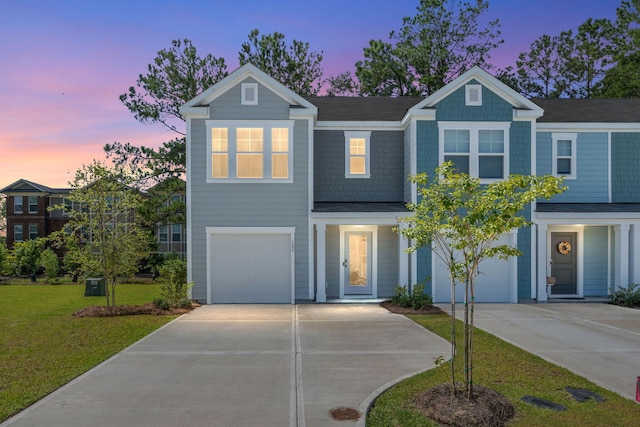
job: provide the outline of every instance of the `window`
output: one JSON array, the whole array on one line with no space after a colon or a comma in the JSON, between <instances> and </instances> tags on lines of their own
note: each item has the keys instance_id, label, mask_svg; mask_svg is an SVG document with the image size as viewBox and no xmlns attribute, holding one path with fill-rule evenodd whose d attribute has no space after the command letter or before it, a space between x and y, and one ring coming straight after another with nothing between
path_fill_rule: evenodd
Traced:
<instances>
[{"instance_id":1,"label":"window","mask_svg":"<svg viewBox=\"0 0 640 427\"><path fill-rule=\"evenodd\" d=\"M39 237L38 234L38 225L36 224L29 224L29 239L32 240L36 239Z\"/></svg>"},{"instance_id":2,"label":"window","mask_svg":"<svg viewBox=\"0 0 640 427\"><path fill-rule=\"evenodd\" d=\"M370 178L370 141L371 131L362 132L345 131L345 178Z\"/></svg>"},{"instance_id":3,"label":"window","mask_svg":"<svg viewBox=\"0 0 640 427\"><path fill-rule=\"evenodd\" d=\"M23 207L23 197L21 196L15 196L14 199L14 213L17 214L21 214L24 212Z\"/></svg>"},{"instance_id":4,"label":"window","mask_svg":"<svg viewBox=\"0 0 640 427\"><path fill-rule=\"evenodd\" d=\"M23 231L23 225L21 224L15 224L14 227L14 241L17 242L21 242L24 240Z\"/></svg>"},{"instance_id":5,"label":"window","mask_svg":"<svg viewBox=\"0 0 640 427\"><path fill-rule=\"evenodd\" d=\"M208 160L208 182L292 182L292 141L293 121L217 121L211 120L207 122L210 153Z\"/></svg>"},{"instance_id":6,"label":"window","mask_svg":"<svg viewBox=\"0 0 640 427\"><path fill-rule=\"evenodd\" d=\"M509 145L509 123L498 123L480 122L476 123L454 122L439 122L440 140L440 162L451 161L458 172L465 173L478 178L485 182L506 178L509 173L508 149Z\"/></svg>"},{"instance_id":7,"label":"window","mask_svg":"<svg viewBox=\"0 0 640 427\"><path fill-rule=\"evenodd\" d=\"M482 106L482 86L477 84L469 84L465 86L465 106Z\"/></svg>"},{"instance_id":8,"label":"window","mask_svg":"<svg viewBox=\"0 0 640 427\"><path fill-rule=\"evenodd\" d=\"M167 242L168 240L168 226L166 225L164 225L159 227L159 231L158 234L159 238L159 242Z\"/></svg>"},{"instance_id":9,"label":"window","mask_svg":"<svg viewBox=\"0 0 640 427\"><path fill-rule=\"evenodd\" d=\"M173 224L171 225L172 233L172 242L181 242L182 240L182 225L180 224Z\"/></svg>"},{"instance_id":10,"label":"window","mask_svg":"<svg viewBox=\"0 0 640 427\"><path fill-rule=\"evenodd\" d=\"M38 197L36 196L29 196L29 214L38 213Z\"/></svg>"},{"instance_id":11,"label":"window","mask_svg":"<svg viewBox=\"0 0 640 427\"><path fill-rule=\"evenodd\" d=\"M241 105L258 105L258 83L241 83L241 98L242 96Z\"/></svg>"},{"instance_id":12,"label":"window","mask_svg":"<svg viewBox=\"0 0 640 427\"><path fill-rule=\"evenodd\" d=\"M553 133L552 138L553 161L552 168L552 174L558 176L563 176L571 179L576 177L576 150L577 134L573 133Z\"/></svg>"}]
</instances>

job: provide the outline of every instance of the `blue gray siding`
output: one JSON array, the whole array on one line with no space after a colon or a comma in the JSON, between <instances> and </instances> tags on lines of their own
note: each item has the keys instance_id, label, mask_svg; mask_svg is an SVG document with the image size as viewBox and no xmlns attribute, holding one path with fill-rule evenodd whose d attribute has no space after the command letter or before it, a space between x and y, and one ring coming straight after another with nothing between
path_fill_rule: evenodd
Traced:
<instances>
[{"instance_id":1,"label":"blue gray siding","mask_svg":"<svg viewBox=\"0 0 640 427\"><path fill-rule=\"evenodd\" d=\"M576 179L565 179L564 184L568 187L567 191L554 197L551 201L556 203L595 202L605 203L609 201L608 169L608 134L601 132L585 133L578 133L577 140ZM551 174L553 157L552 148L552 134L548 132L537 132L537 174L542 175Z\"/></svg>"},{"instance_id":2,"label":"blue gray siding","mask_svg":"<svg viewBox=\"0 0 640 427\"><path fill-rule=\"evenodd\" d=\"M583 257L584 272L583 283L583 292L584 296L603 296L607 295L607 274L608 248L609 244L608 239L609 227L605 226L586 226L583 235L584 240L583 247L584 252Z\"/></svg>"},{"instance_id":3,"label":"blue gray siding","mask_svg":"<svg viewBox=\"0 0 640 427\"><path fill-rule=\"evenodd\" d=\"M378 232L378 276L377 280L378 286L378 297L389 297L393 296L395 286L398 285L398 276L399 260L398 249L399 245L397 233L393 231L392 227L379 227Z\"/></svg>"},{"instance_id":4,"label":"blue gray siding","mask_svg":"<svg viewBox=\"0 0 640 427\"><path fill-rule=\"evenodd\" d=\"M293 183L206 183L206 160L207 156L205 119L198 119L191 122L191 199L189 203L191 211L192 247L193 298L206 302L207 270L205 227L295 227L295 297L305 299L309 297L308 213L308 121L295 121L293 133ZM210 109L212 118L241 120L252 119L289 119L289 104L259 85L259 106L240 106L240 84L214 101Z\"/></svg>"},{"instance_id":5,"label":"blue gray siding","mask_svg":"<svg viewBox=\"0 0 640 427\"><path fill-rule=\"evenodd\" d=\"M531 175L531 153L532 149L531 138L531 122L519 121L517 122L512 122L509 133L509 170L510 174Z\"/></svg>"},{"instance_id":6,"label":"blue gray siding","mask_svg":"<svg viewBox=\"0 0 640 427\"><path fill-rule=\"evenodd\" d=\"M612 177L612 202L617 203L640 202L640 166L640 133L613 133L611 137Z\"/></svg>"},{"instance_id":7,"label":"blue gray siding","mask_svg":"<svg viewBox=\"0 0 640 427\"><path fill-rule=\"evenodd\" d=\"M315 130L314 135L314 200L320 202L402 202L404 198L404 142L403 131L372 131L370 142L370 166L371 174L370 178L345 178L345 140L344 131L332 130Z\"/></svg>"},{"instance_id":8,"label":"blue gray siding","mask_svg":"<svg viewBox=\"0 0 640 427\"><path fill-rule=\"evenodd\" d=\"M404 196L403 200L407 203L411 202L411 184L408 178L411 173L411 159L413 154L411 150L412 128L410 125L405 131L404 136Z\"/></svg>"},{"instance_id":9,"label":"blue gray siding","mask_svg":"<svg viewBox=\"0 0 640 427\"><path fill-rule=\"evenodd\" d=\"M513 107L502 98L486 88L482 86L482 106L465 106L465 90L464 86L441 101L435 106L436 110L436 119L439 121L498 121L507 122L513 120ZM477 84L476 80L472 80L469 84Z\"/></svg>"},{"instance_id":10,"label":"blue gray siding","mask_svg":"<svg viewBox=\"0 0 640 427\"><path fill-rule=\"evenodd\" d=\"M340 274L341 270L340 249L340 231L338 226L326 226L326 277L327 285L326 292L327 298L339 298L340 290Z\"/></svg>"}]
</instances>

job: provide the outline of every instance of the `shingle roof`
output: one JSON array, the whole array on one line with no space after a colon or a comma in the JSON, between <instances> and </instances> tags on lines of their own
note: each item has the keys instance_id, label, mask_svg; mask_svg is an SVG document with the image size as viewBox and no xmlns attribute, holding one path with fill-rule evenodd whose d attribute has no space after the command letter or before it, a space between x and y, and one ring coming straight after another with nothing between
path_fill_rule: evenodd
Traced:
<instances>
[{"instance_id":1,"label":"shingle roof","mask_svg":"<svg viewBox=\"0 0 640 427\"><path fill-rule=\"evenodd\" d=\"M536 212L557 213L611 213L634 212L640 212L640 203L536 203Z\"/></svg>"},{"instance_id":2,"label":"shingle roof","mask_svg":"<svg viewBox=\"0 0 640 427\"><path fill-rule=\"evenodd\" d=\"M421 97L306 97L306 99L318 108L318 121L400 121L409 109L424 99Z\"/></svg>"},{"instance_id":3,"label":"shingle roof","mask_svg":"<svg viewBox=\"0 0 640 427\"><path fill-rule=\"evenodd\" d=\"M640 122L640 99L549 99L535 98L530 100L532 101L544 110L544 115L538 119L538 123L551 122L565 123L570 122L615 123L635 123Z\"/></svg>"}]
</instances>

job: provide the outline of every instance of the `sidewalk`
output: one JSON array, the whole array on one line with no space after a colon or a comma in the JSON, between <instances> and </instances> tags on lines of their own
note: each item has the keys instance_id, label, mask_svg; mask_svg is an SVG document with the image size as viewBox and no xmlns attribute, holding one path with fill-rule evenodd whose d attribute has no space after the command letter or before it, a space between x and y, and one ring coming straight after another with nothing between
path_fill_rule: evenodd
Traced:
<instances>
[{"instance_id":1,"label":"sidewalk","mask_svg":"<svg viewBox=\"0 0 640 427\"><path fill-rule=\"evenodd\" d=\"M403 378L432 367L435 359L449 350L448 343L403 316L392 314L376 305L217 305L201 307L158 330L40 401L0 426L89 426L93 427L112 426L296 426L303 427L344 426L345 422L334 421L328 416L331 409L344 406L359 410L364 415L356 422L348 425L364 426L366 410L375 397L391 385Z\"/></svg>"}]
</instances>

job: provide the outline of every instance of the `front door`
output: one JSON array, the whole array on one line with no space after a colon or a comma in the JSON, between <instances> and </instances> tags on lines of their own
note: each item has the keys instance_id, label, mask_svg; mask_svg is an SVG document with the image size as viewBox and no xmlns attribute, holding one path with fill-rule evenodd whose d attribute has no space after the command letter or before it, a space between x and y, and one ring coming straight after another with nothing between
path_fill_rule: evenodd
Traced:
<instances>
[{"instance_id":1,"label":"front door","mask_svg":"<svg viewBox=\"0 0 640 427\"><path fill-rule=\"evenodd\" d=\"M577 267L576 248L577 234L573 232L552 232L551 235L551 276L555 278L555 283L551 288L551 295L577 295Z\"/></svg>"},{"instance_id":2,"label":"front door","mask_svg":"<svg viewBox=\"0 0 640 427\"><path fill-rule=\"evenodd\" d=\"M344 290L345 295L372 295L372 289L371 258L372 236L372 232L360 232L350 231L345 233L345 240L344 244L345 250L345 259L343 260L344 278L345 287Z\"/></svg>"}]
</instances>

